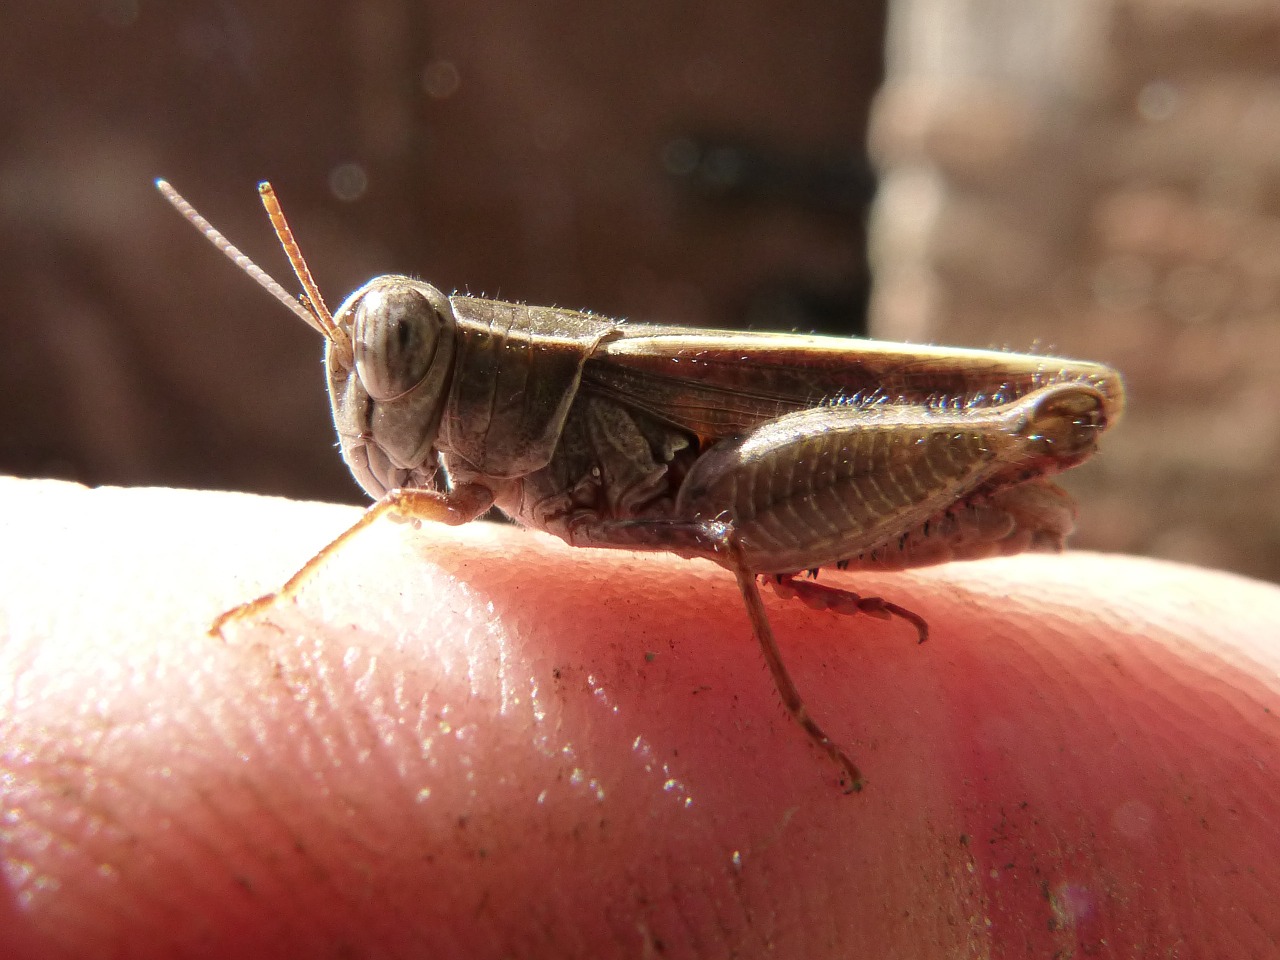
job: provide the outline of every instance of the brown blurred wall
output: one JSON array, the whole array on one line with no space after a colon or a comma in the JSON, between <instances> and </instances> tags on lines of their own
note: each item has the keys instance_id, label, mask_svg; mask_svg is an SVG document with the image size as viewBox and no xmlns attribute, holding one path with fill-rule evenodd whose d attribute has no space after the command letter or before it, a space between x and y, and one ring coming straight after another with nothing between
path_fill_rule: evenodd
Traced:
<instances>
[{"instance_id":1,"label":"brown blurred wall","mask_svg":"<svg viewBox=\"0 0 1280 960\"><path fill-rule=\"evenodd\" d=\"M877 102L870 140L883 176L873 220L873 331L883 337L1026 346L1111 362L1126 374L1131 405L1097 458L1066 478L1083 503L1077 545L1159 556L1280 579L1280 5L1271 0L1018 0L895 0L891 7L886 85Z\"/></svg>"},{"instance_id":2,"label":"brown blurred wall","mask_svg":"<svg viewBox=\"0 0 1280 960\"><path fill-rule=\"evenodd\" d=\"M0 82L5 95L0 146L0 404L0 472L71 477L86 482L226 487L356 502L362 499L333 448L315 336L226 263L158 198L150 180L164 174L249 255L294 287L257 203L255 182L272 178L321 286L332 302L379 272L413 272L441 287L666 322L858 331L868 291L862 226L870 187L864 146L867 111L882 70L883 5L822 0L746 5L727 2L622 4L364 0L336 3L51 0L0 7Z\"/></svg>"},{"instance_id":3,"label":"brown blurred wall","mask_svg":"<svg viewBox=\"0 0 1280 960\"><path fill-rule=\"evenodd\" d=\"M443 287L662 322L860 333L868 320L879 337L1058 352L1115 363L1129 378L1131 410L1100 456L1067 480L1083 501L1077 545L1166 556L1280 579L1280 7L1271 0L1016 0L893 0L890 5L811 0L788 4L620 4L366 0L338 3L50 0L0 6L0 326L0 472L71 477L86 482L225 487L360 502L333 446L314 336L214 253L151 191L151 177L165 174L248 253L287 282L286 269L255 200L256 180L274 180L323 289L333 301L378 272L412 272ZM864 224L869 193L868 135L881 178L870 237L876 281L869 305ZM867 128L887 49L888 75Z\"/></svg>"}]
</instances>

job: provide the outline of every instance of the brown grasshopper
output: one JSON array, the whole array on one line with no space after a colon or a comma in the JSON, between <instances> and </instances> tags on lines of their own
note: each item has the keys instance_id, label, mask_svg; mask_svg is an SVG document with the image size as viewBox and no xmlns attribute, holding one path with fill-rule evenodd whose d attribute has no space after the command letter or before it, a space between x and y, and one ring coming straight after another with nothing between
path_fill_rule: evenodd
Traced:
<instances>
[{"instance_id":1,"label":"brown grasshopper","mask_svg":"<svg viewBox=\"0 0 1280 960\"><path fill-rule=\"evenodd\" d=\"M925 641L928 628L922 617L894 603L798 578L821 568L886 570L1061 547L1074 522L1074 503L1046 477L1087 460L1124 405L1121 379L1107 366L1050 357L787 334L729 332L626 323L586 313L445 294L426 283L396 274L372 279L329 314L268 183L258 190L305 294L298 301L238 251L164 181L156 181L163 195L224 253L325 338L328 388L343 457L360 485L377 501L356 524L317 554L280 589L222 615L214 629L295 592L326 558L379 516L462 525L495 506L519 524L556 534L572 545L667 552L714 561L734 572L755 634L787 711L839 768L846 791L862 789L859 769L811 717L783 662L758 590L757 578L815 608L906 620Z\"/></svg>"}]
</instances>

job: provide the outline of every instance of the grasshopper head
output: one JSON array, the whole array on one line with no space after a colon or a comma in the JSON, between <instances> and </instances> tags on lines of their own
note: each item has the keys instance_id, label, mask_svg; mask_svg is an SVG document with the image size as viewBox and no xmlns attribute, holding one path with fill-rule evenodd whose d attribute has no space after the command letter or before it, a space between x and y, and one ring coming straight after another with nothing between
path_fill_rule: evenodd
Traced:
<instances>
[{"instance_id":1,"label":"grasshopper head","mask_svg":"<svg viewBox=\"0 0 1280 960\"><path fill-rule=\"evenodd\" d=\"M360 485L376 499L392 488L430 486L439 463L434 443L448 392L454 352L456 322L449 298L428 284L401 276L382 276L371 281L347 297L332 321L340 336L329 338L326 359L331 406L344 458Z\"/></svg>"},{"instance_id":2,"label":"grasshopper head","mask_svg":"<svg viewBox=\"0 0 1280 960\"><path fill-rule=\"evenodd\" d=\"M454 352L456 323L450 299L432 286L401 276L384 276L369 282L348 297L334 317L330 314L301 253L269 183L259 184L259 192L272 224L306 295L297 299L237 249L165 181L155 182L164 197L222 252L292 312L326 338L326 365L333 414L345 461L362 487L377 499L393 488L431 486L439 464L434 444L448 390Z\"/></svg>"}]
</instances>

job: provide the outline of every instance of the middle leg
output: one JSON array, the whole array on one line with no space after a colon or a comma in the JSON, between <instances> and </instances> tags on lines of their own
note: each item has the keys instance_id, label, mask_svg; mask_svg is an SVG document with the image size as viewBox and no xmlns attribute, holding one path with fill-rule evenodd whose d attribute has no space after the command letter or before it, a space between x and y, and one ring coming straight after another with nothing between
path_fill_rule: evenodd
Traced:
<instances>
[{"instance_id":1,"label":"middle leg","mask_svg":"<svg viewBox=\"0 0 1280 960\"><path fill-rule=\"evenodd\" d=\"M837 766L841 784L846 793L860 791L864 780L857 766L841 748L837 746L813 718L786 667L766 613L755 573L749 569L744 552L732 524L724 521L680 521L659 519L610 521L598 520L577 521L573 528L573 543L674 552L686 557L699 556L714 560L733 571L746 607L754 635L767 664L784 707L810 738Z\"/></svg>"}]
</instances>

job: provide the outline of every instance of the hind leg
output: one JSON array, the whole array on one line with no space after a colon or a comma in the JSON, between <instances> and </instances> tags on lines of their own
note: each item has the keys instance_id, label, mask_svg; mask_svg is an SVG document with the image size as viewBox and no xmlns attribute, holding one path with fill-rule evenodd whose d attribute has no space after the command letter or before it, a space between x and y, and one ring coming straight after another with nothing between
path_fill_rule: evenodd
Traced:
<instances>
[{"instance_id":1,"label":"hind leg","mask_svg":"<svg viewBox=\"0 0 1280 960\"><path fill-rule=\"evenodd\" d=\"M801 580L792 575L779 575L767 577L776 593L786 599L797 598L811 608L819 610L832 610L838 613L853 615L863 614L885 620L897 617L913 625L918 633L918 642L923 643L928 639L928 624L920 615L880 597L864 597L852 591L836 588L809 580Z\"/></svg>"}]
</instances>

